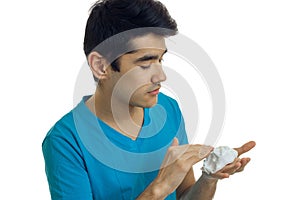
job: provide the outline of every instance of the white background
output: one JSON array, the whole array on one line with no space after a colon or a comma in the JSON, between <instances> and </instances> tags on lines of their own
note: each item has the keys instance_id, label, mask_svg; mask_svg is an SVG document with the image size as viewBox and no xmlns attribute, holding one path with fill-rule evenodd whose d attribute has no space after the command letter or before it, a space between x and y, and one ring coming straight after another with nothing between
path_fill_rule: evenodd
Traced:
<instances>
[{"instance_id":1,"label":"white background","mask_svg":"<svg viewBox=\"0 0 300 200\"><path fill-rule=\"evenodd\" d=\"M216 200L239 199L298 199L300 195L295 181L300 179L298 171L300 166L297 136L300 132L300 91L300 61L299 57L300 49L300 7L297 1L287 0L254 0L250 1L232 0L223 1L163 0L172 15L177 21L181 32L195 41L207 52L217 67L224 84L227 102L226 122L218 145L227 145L236 147L249 140L254 140L258 143L253 151L246 154L253 159L244 172L233 176L229 179L220 181L215 197ZM41 143L49 128L63 115L73 107L73 94L76 77L85 58L82 48L85 24L88 16L88 10L93 1L74 1L68 0L58 1L17 0L0 2L0 53L1 58L0 77L1 100L0 109L1 124L0 131L1 165L0 169L1 185L0 199L50 199L41 150ZM196 175L199 175L199 166L195 166Z\"/></svg>"}]
</instances>

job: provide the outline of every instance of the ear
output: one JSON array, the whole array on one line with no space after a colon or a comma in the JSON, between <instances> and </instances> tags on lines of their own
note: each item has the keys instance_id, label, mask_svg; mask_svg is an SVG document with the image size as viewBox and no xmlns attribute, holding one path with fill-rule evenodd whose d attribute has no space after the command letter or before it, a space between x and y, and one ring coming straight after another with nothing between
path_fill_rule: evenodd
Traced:
<instances>
[{"instance_id":1,"label":"ear","mask_svg":"<svg viewBox=\"0 0 300 200\"><path fill-rule=\"evenodd\" d=\"M88 63L92 72L94 76L95 77L99 80L103 80L108 78L107 68L108 66L106 59L101 55L97 52L93 51L88 56Z\"/></svg>"}]
</instances>

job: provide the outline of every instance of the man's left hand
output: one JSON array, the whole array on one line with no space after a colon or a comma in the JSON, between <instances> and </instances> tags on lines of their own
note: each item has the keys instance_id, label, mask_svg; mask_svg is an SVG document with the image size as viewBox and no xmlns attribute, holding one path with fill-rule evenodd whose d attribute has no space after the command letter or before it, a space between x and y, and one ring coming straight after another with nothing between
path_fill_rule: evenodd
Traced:
<instances>
[{"instance_id":1,"label":"man's left hand","mask_svg":"<svg viewBox=\"0 0 300 200\"><path fill-rule=\"evenodd\" d=\"M229 176L234 174L238 172L242 172L247 164L250 162L250 158L249 157L239 158L241 155L249 151L253 148L254 148L256 144L254 141L252 141L245 143L245 144L238 148L234 148L238 153L238 157L231 163L227 165L220 170L213 174L207 175L208 176L212 177L210 178L220 179L229 178ZM204 171L203 173L205 173Z\"/></svg>"}]
</instances>

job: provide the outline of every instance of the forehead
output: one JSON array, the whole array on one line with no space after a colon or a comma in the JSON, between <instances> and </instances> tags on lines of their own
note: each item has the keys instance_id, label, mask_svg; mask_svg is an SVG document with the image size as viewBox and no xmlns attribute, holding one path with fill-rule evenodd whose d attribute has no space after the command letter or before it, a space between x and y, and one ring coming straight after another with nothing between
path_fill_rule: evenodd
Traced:
<instances>
[{"instance_id":1,"label":"forehead","mask_svg":"<svg viewBox=\"0 0 300 200\"><path fill-rule=\"evenodd\" d=\"M140 57L140 58L145 56L149 58L149 57L158 58L162 56L166 51L165 38L162 36L160 36L152 34L147 35L135 38L130 41L130 45L132 50L128 52L121 56L122 60L134 60Z\"/></svg>"},{"instance_id":2,"label":"forehead","mask_svg":"<svg viewBox=\"0 0 300 200\"><path fill-rule=\"evenodd\" d=\"M156 35L151 33L146 35L138 37L135 38L130 41L130 45L134 51L139 51L154 50L166 50L165 38L162 36Z\"/></svg>"},{"instance_id":3,"label":"forehead","mask_svg":"<svg viewBox=\"0 0 300 200\"><path fill-rule=\"evenodd\" d=\"M162 36L160 36L152 34L148 34L146 35L134 38L129 41L129 46L130 46L126 53L120 56L118 60L119 62L121 72L122 71L126 71L131 68L135 65L139 63L146 62L148 62L152 60L157 60L161 58L164 54L166 51L165 38Z\"/></svg>"}]
</instances>

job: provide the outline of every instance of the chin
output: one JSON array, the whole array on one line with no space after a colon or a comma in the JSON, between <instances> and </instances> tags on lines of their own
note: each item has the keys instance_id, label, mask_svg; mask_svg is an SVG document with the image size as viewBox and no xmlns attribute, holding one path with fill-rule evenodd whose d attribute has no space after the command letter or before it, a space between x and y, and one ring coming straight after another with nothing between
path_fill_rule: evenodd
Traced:
<instances>
[{"instance_id":1,"label":"chin","mask_svg":"<svg viewBox=\"0 0 300 200\"><path fill-rule=\"evenodd\" d=\"M146 108L150 108L153 107L158 103L156 102L152 104L148 104L142 107Z\"/></svg>"},{"instance_id":2,"label":"chin","mask_svg":"<svg viewBox=\"0 0 300 200\"><path fill-rule=\"evenodd\" d=\"M149 99L142 102L137 102L130 104L133 106L145 108L149 108L154 107L157 103L157 98L153 99L149 100L151 99Z\"/></svg>"},{"instance_id":3,"label":"chin","mask_svg":"<svg viewBox=\"0 0 300 200\"><path fill-rule=\"evenodd\" d=\"M157 95L156 98L152 98L147 100L149 101L145 101L145 105L146 103L145 108L149 108L153 107L157 104L158 100Z\"/></svg>"}]
</instances>

